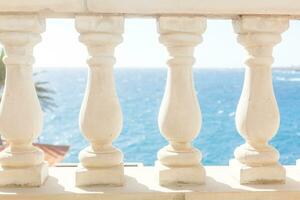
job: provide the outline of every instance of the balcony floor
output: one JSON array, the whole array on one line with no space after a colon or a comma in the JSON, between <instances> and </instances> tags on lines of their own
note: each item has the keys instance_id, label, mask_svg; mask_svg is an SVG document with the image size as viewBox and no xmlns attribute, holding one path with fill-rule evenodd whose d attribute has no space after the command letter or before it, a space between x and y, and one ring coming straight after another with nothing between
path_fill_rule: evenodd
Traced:
<instances>
[{"instance_id":1,"label":"balcony floor","mask_svg":"<svg viewBox=\"0 0 300 200\"><path fill-rule=\"evenodd\" d=\"M114 199L123 200L159 200L172 199L181 200L185 199L192 200L206 199L213 200L223 200L227 199L234 200L240 199L247 200L262 199L266 200L270 199L275 200L279 199L290 200L300 199L300 169L295 166L285 166L287 170L287 175L286 184L268 185L241 185L234 179L230 175L228 166L210 166L206 167L207 176L205 185L197 186L189 186L168 188L159 186L154 171L154 167L125 167L126 183L124 187L110 187L98 186L78 188L74 187L74 179L75 167L65 167L52 167L49 171L50 176L44 185L39 188L0 188L0 200L9 200L13 199L24 200L34 200L38 199L55 200L82 200L80 199L88 200L93 199L110 200Z\"/></svg>"}]
</instances>

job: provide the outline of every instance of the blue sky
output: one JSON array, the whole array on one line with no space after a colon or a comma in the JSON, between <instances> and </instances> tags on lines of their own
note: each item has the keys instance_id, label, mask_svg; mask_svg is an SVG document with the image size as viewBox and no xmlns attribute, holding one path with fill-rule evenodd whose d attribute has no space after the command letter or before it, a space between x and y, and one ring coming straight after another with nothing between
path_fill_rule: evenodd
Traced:
<instances>
[{"instance_id":1,"label":"blue sky","mask_svg":"<svg viewBox=\"0 0 300 200\"><path fill-rule=\"evenodd\" d=\"M124 41L116 48L116 56L117 60L116 67L165 67L168 56L165 47L158 42L158 36L156 28L156 21L153 19L146 18L144 19L126 19L125 26L125 32L123 36ZM75 29L73 19L49 19L47 22L47 30L43 35L43 41L37 45L34 52L36 59L35 67L86 67L86 60L88 56L85 46L78 41L78 34ZM204 40L195 50L195 56L197 60L195 67L242 67L246 56L246 53L242 46L237 43L236 39L236 35L233 31L230 20L208 20L208 26L206 31L203 36ZM284 33L282 42L276 46L274 52L275 62L273 66L283 66L300 65L300 21L290 21L290 27L288 31Z\"/></svg>"}]
</instances>

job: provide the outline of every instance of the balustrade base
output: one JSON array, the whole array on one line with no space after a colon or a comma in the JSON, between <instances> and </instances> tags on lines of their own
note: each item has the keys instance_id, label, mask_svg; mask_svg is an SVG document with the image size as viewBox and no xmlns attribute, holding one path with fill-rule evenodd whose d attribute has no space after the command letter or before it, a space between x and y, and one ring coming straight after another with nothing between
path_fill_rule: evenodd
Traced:
<instances>
[{"instance_id":1,"label":"balustrade base","mask_svg":"<svg viewBox=\"0 0 300 200\"><path fill-rule=\"evenodd\" d=\"M122 186L124 182L124 167L122 163L121 165L107 168L86 168L81 165L79 165L76 171L76 186L100 185L121 186Z\"/></svg>"},{"instance_id":2,"label":"balustrade base","mask_svg":"<svg viewBox=\"0 0 300 200\"><path fill-rule=\"evenodd\" d=\"M45 181L48 176L48 164L46 163L42 163L41 165L28 167L24 168L18 168L4 167L6 168L1 167L0 170L0 187L16 186L27 187L37 187L42 185Z\"/></svg>"},{"instance_id":3,"label":"balustrade base","mask_svg":"<svg viewBox=\"0 0 300 200\"><path fill-rule=\"evenodd\" d=\"M155 162L155 167L158 174L159 184L167 186L167 185L171 185L192 184L203 184L205 181L205 170L203 166L202 165L183 167L169 167L162 164L158 161Z\"/></svg>"},{"instance_id":4,"label":"balustrade base","mask_svg":"<svg viewBox=\"0 0 300 200\"><path fill-rule=\"evenodd\" d=\"M238 180L239 180L240 184L267 184L276 183L281 184L285 183L285 179L286 173L284 167L279 164L264 166L253 167L247 166L241 163L235 159L231 159L229 163L229 166L234 177Z\"/></svg>"},{"instance_id":5,"label":"balustrade base","mask_svg":"<svg viewBox=\"0 0 300 200\"><path fill-rule=\"evenodd\" d=\"M300 177L299 168L295 166L285 166L287 175L285 184L255 185L241 185L237 180L233 178L228 166L205 166L206 175L207 173L205 184L201 185L196 184L181 186L162 186L158 185L157 172L154 167L132 166L124 168L125 176L125 184L121 187L109 187L101 185L89 187L75 187L75 177L77 167L64 165L61 167L49 167L49 176L47 180L41 187L35 188L0 188L0 200L91 200L99 199L104 200L138 200L165 200L169 199L184 200L259 200L296 200L300 199Z\"/></svg>"}]
</instances>

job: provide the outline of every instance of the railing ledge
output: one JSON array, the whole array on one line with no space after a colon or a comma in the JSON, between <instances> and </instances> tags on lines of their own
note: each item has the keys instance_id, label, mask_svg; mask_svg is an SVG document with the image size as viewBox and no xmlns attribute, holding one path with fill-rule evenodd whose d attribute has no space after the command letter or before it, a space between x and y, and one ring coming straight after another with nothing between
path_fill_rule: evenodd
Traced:
<instances>
[{"instance_id":1,"label":"railing ledge","mask_svg":"<svg viewBox=\"0 0 300 200\"><path fill-rule=\"evenodd\" d=\"M167 0L86 0L27 0L0 0L0 14L14 13L39 12L47 15L47 17L72 17L76 14L122 14L130 16L147 16L170 15L201 15L226 18L238 15L287 15L293 18L299 18L300 14L300 1L296 0L246 0L244 1L236 0Z\"/></svg>"},{"instance_id":2,"label":"railing ledge","mask_svg":"<svg viewBox=\"0 0 300 200\"><path fill-rule=\"evenodd\" d=\"M189 200L204 199L224 200L228 199L232 200L241 199L262 199L266 200L283 199L287 200L292 199L300 199L300 174L298 168L294 166L285 166L287 174L286 184L264 185L241 185L232 177L228 166L211 166L205 167L207 172L206 183L203 185L191 185L168 187L159 186L157 178L153 167L125 167L125 177L126 181L123 187L94 186L90 187L75 187L75 167L54 167L49 170L50 176L44 185L38 188L0 188L0 199L12 199L25 200L29 199L66 200L72 199L81 200L97 199L108 200L114 199L123 200L135 199L144 200L160 200L171 199L182 200L187 199Z\"/></svg>"}]
</instances>

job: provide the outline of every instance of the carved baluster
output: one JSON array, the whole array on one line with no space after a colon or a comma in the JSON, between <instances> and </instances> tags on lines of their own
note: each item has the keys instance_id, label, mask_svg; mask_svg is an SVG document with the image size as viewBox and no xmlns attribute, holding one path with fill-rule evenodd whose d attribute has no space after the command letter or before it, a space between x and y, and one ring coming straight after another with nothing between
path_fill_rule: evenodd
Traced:
<instances>
[{"instance_id":1,"label":"carved baluster","mask_svg":"<svg viewBox=\"0 0 300 200\"><path fill-rule=\"evenodd\" d=\"M32 64L34 63L33 48L41 39L40 35L45 29L45 21L38 16L34 15L15 16L12 15L0 16L0 42L4 45L6 54L4 61L6 65L6 77L4 91L0 107L0 133L10 145L5 150L0 153L0 186L12 185L29 186L38 186L42 184L46 178L48 173L47 165L44 161L44 155L42 151L32 145L32 143L42 131L43 119L43 115L35 89L32 77Z\"/></svg>"},{"instance_id":2,"label":"carved baluster","mask_svg":"<svg viewBox=\"0 0 300 200\"><path fill-rule=\"evenodd\" d=\"M233 22L234 29L238 35L238 40L245 48L248 51L249 57L246 62L247 65L245 73L245 77L243 89L237 109L236 114L236 126L239 133L244 138L246 143L236 148L234 155L236 158L230 161L230 166L235 176L239 179L241 184L254 183L262 183L285 182L285 169L278 163L279 157L279 153L275 148L268 144L269 140L275 135L279 127L280 116L276 100L274 95L272 81L272 73L271 66L273 62L272 52L275 45L281 41L281 33L288 28L288 19L284 17L267 17L243 16Z\"/></svg>"},{"instance_id":3,"label":"carved baluster","mask_svg":"<svg viewBox=\"0 0 300 200\"><path fill-rule=\"evenodd\" d=\"M160 36L160 42L166 46L170 54L171 58L168 62L169 67L166 87L165 92L161 106L158 119L160 131L170 144L162 149L158 152L158 160L155 164L159 174L159 181L161 185L165 185L181 183L193 183L200 184L204 182L205 176L205 171L201 164L202 155L200 151L192 146L192 142L197 136L200 131L201 125L201 113L194 87L192 72L192 67L195 60L193 56L194 51L194 47L202 41L201 34L206 30L206 19L199 17L160 17L158 20L158 25Z\"/></svg>"},{"instance_id":4,"label":"carved baluster","mask_svg":"<svg viewBox=\"0 0 300 200\"><path fill-rule=\"evenodd\" d=\"M123 160L123 155L120 150L112 146L112 141L117 138L122 128L122 113L115 89L113 71L113 65L115 64L114 51L115 47L122 41L122 37L124 21L123 17L115 16L76 16L76 27L80 34L80 41L85 44L91 57L88 61L90 67L86 92L82 105L80 113L80 128L85 137L92 145L82 150L79 155L80 165L76 173L76 185L92 185L97 184L118 185L122 185L124 177Z\"/></svg>"}]
</instances>

